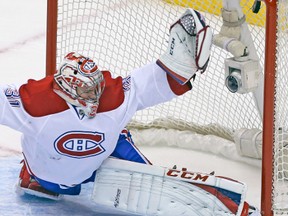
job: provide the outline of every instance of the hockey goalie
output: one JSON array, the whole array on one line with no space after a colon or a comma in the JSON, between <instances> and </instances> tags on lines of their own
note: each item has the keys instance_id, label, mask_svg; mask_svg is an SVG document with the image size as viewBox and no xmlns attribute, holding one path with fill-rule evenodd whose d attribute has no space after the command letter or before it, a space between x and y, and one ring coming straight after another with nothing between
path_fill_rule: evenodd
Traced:
<instances>
[{"instance_id":1,"label":"hockey goalie","mask_svg":"<svg viewBox=\"0 0 288 216\"><path fill-rule=\"evenodd\" d=\"M154 166L141 153L135 146L129 132L125 128L128 123L136 112L151 106L168 101L191 90L194 78L206 70L209 59L212 42L212 31L201 14L193 9L188 9L171 27L167 51L156 61L137 69L133 70L129 76L113 78L109 71L101 71L93 60L76 52L71 52L66 55L55 74L37 81L31 80L21 86L15 85L1 85L0 98L2 103L0 107L1 116L0 123L10 127L22 133L21 145L24 159L17 186L17 191L47 198L58 199L63 195L76 196L81 192L81 185L93 181L95 185L92 195L92 199L95 203L124 212L124 214L172 216L184 215L188 216L199 215L227 215L248 216L250 207L245 201L246 185L243 183L226 178L203 173L193 172L183 168L179 169L172 169ZM257 210L252 213L257 216Z\"/></svg>"}]
</instances>

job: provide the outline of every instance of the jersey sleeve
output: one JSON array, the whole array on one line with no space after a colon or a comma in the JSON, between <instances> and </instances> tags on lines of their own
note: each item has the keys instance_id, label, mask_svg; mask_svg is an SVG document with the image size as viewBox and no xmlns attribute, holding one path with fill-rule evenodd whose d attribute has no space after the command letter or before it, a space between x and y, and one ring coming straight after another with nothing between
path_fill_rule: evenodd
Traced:
<instances>
[{"instance_id":1,"label":"jersey sleeve","mask_svg":"<svg viewBox=\"0 0 288 216\"><path fill-rule=\"evenodd\" d=\"M136 110L139 110L165 102L170 100L174 98L178 95L180 95L187 91L191 89L189 86L182 86L168 76L166 72L159 67L156 63L151 63L143 67L132 71L131 76L131 94L133 97L129 99L132 100L138 105Z\"/></svg>"},{"instance_id":2,"label":"jersey sleeve","mask_svg":"<svg viewBox=\"0 0 288 216\"><path fill-rule=\"evenodd\" d=\"M25 123L28 117L28 116L23 107L19 94L19 87L21 86L15 85L1 85L0 88L0 124L5 125L9 127L18 131L21 131L21 129Z\"/></svg>"}]
</instances>

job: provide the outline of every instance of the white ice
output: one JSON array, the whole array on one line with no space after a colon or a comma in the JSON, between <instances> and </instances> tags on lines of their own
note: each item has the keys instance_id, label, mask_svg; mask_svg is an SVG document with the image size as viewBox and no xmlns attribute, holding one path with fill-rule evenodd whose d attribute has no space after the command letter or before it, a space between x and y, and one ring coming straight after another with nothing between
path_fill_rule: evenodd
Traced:
<instances>
[{"instance_id":1,"label":"white ice","mask_svg":"<svg viewBox=\"0 0 288 216\"><path fill-rule=\"evenodd\" d=\"M1 31L0 36L0 55L1 75L0 84L5 83L25 83L29 78L38 79L45 77L45 57L46 43L45 39L46 23L46 1L32 0L18 1L14 0L8 1L0 0L0 27ZM21 156L20 137L21 134L4 126L0 126L0 212L0 216L32 215L104 215L105 209L98 207L97 208L89 202L89 195L92 185L88 185L83 189L83 193L78 197L67 197L60 201L50 201L28 196L18 196L14 191L14 187L21 167L19 163L22 158ZM187 150L162 146L158 147L139 146L142 151L154 164L163 166L170 167L176 164L181 167L186 167L196 171L208 172L215 171L217 175L226 176L247 183L248 187L247 197L247 201L256 207L260 207L261 170L259 167L233 161L211 154L198 151Z\"/></svg>"}]
</instances>

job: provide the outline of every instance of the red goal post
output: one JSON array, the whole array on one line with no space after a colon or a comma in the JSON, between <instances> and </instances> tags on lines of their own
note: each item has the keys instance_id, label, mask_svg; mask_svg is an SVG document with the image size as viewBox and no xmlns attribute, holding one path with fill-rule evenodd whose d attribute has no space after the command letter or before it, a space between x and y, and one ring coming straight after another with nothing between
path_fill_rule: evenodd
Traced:
<instances>
[{"instance_id":1,"label":"red goal post","mask_svg":"<svg viewBox=\"0 0 288 216\"><path fill-rule=\"evenodd\" d=\"M55 73L56 68L57 46L57 21L58 15L57 17L58 9L58 0L47 0L47 20L46 41L46 75L50 75Z\"/></svg>"},{"instance_id":2,"label":"red goal post","mask_svg":"<svg viewBox=\"0 0 288 216\"><path fill-rule=\"evenodd\" d=\"M211 56L211 62L203 77L196 79L193 95L182 97L171 103L138 113L131 123L131 127L135 126L141 129L152 127L172 128L182 130L191 130L204 134L212 134L233 141L233 132L240 128L258 128L263 131L262 172L262 189L261 208L262 214L266 216L282 214L288 215L288 209L286 205L277 204L278 200L288 200L288 187L284 186L288 179L285 173L288 169L288 165L283 164L285 153L283 146L288 140L285 140L287 123L283 123L277 118L288 120L285 112L278 108L277 102L288 98L286 91L278 88L286 85L279 82L285 81L285 75L288 71L283 64L288 62L282 49L287 53L288 7L286 0L264 0L260 10L265 11L264 18L252 13L251 8L254 1L248 0L241 0L241 5L248 22L251 17L255 16L255 20L248 23L253 38L264 74L264 87L263 116L258 117L257 104L249 110L243 109L249 104L254 103L253 96L249 95L241 95L227 91L223 79L224 74L223 69L224 60L229 54L224 50L213 48ZM198 10L205 13L208 22L213 28L222 24L220 15L221 1L205 1L199 0L189 4L188 0L168 1L115 0L111 1L81 0L47 0L47 37L46 60L46 76L54 73L64 54L70 51L76 51L92 57L99 61L99 66L112 71L127 71L156 59L166 47L168 27L183 11L183 7L194 7ZM279 134L279 128L284 129L284 135ZM283 187L286 192L280 196L279 194ZM278 182L281 182L281 189L278 191ZM168 116L168 123L162 119ZM280 154L281 158L281 164L280 159L274 158ZM155 15L159 10L162 15ZM211 86L203 91L204 86ZM144 27L148 29L147 32L143 32ZM286 105L284 101L279 107ZM205 104L203 100L210 102ZM281 169L282 175L278 174ZM126 75L120 73L115 75ZM220 2L220 7L216 6ZM132 19L127 16L132 15ZM262 109L260 101L260 110Z\"/></svg>"},{"instance_id":3,"label":"red goal post","mask_svg":"<svg viewBox=\"0 0 288 216\"><path fill-rule=\"evenodd\" d=\"M266 33L265 54L264 73L265 77L264 86L264 96L263 129L263 137L262 168L262 176L261 213L266 216L272 216L273 214L272 208L273 203L272 190L273 185L274 163L273 153L274 133L274 100L271 99L275 97L275 85L276 63L276 52L277 12L277 0L271 1L267 0L269 1L265 1L267 9L266 14Z\"/></svg>"}]
</instances>

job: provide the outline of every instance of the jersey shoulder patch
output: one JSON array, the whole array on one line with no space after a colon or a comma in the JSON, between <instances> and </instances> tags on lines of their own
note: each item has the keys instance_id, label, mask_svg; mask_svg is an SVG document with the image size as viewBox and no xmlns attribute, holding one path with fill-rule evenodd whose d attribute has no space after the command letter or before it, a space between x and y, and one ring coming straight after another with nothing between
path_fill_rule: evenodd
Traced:
<instances>
[{"instance_id":1,"label":"jersey shoulder patch","mask_svg":"<svg viewBox=\"0 0 288 216\"><path fill-rule=\"evenodd\" d=\"M131 76L130 75L128 76L124 78L123 77L123 82L122 83L124 92L129 91L131 86Z\"/></svg>"}]
</instances>

